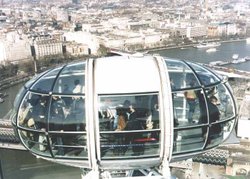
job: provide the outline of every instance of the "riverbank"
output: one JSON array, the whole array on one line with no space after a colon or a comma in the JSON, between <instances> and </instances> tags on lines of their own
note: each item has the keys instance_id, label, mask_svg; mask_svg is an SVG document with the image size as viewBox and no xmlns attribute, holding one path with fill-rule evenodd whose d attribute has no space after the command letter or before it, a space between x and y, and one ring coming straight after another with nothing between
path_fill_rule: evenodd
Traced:
<instances>
[{"instance_id":1,"label":"riverbank","mask_svg":"<svg viewBox=\"0 0 250 179\"><path fill-rule=\"evenodd\" d=\"M10 87L15 85L26 81L30 79L30 76L26 74L22 74L24 75L19 75L12 77L10 77L0 81L0 91L5 89L10 88Z\"/></svg>"},{"instance_id":2,"label":"riverbank","mask_svg":"<svg viewBox=\"0 0 250 179\"><path fill-rule=\"evenodd\" d=\"M172 49L186 48L193 47L196 45L198 45L198 43L189 43L191 44L187 44L173 45L161 47L151 48L138 50L141 52L145 52L150 53L157 51ZM208 42L215 42L226 43L237 42L246 41L245 37L244 39L238 39L222 40L208 40Z\"/></svg>"}]
</instances>

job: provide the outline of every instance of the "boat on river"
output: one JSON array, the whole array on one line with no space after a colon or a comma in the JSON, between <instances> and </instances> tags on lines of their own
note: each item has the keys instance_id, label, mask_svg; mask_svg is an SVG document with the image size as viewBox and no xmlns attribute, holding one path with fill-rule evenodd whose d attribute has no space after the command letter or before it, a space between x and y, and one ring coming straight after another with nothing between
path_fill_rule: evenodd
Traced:
<instances>
[{"instance_id":1,"label":"boat on river","mask_svg":"<svg viewBox=\"0 0 250 179\"><path fill-rule=\"evenodd\" d=\"M246 62L246 59L244 58L238 58L240 59L235 59L231 62L234 64Z\"/></svg>"},{"instance_id":2,"label":"boat on river","mask_svg":"<svg viewBox=\"0 0 250 179\"><path fill-rule=\"evenodd\" d=\"M225 65L231 63L227 61L212 61L214 62L210 62L209 65L212 66L220 66Z\"/></svg>"},{"instance_id":3,"label":"boat on river","mask_svg":"<svg viewBox=\"0 0 250 179\"><path fill-rule=\"evenodd\" d=\"M206 50L207 53L216 52L218 50L215 48L210 48Z\"/></svg>"},{"instance_id":4,"label":"boat on river","mask_svg":"<svg viewBox=\"0 0 250 179\"><path fill-rule=\"evenodd\" d=\"M239 54L233 54L232 57L232 59L237 60L239 56Z\"/></svg>"},{"instance_id":5,"label":"boat on river","mask_svg":"<svg viewBox=\"0 0 250 179\"><path fill-rule=\"evenodd\" d=\"M195 47L200 49L203 48L212 48L217 47L221 45L222 44L218 42L214 42L206 43L208 42L205 42L201 43L193 47Z\"/></svg>"}]
</instances>

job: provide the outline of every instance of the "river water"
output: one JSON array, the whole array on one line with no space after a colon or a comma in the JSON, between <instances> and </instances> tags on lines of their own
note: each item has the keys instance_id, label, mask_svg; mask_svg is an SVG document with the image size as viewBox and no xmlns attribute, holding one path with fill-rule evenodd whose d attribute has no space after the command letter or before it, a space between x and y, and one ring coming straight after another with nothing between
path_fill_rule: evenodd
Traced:
<instances>
[{"instance_id":1,"label":"river water","mask_svg":"<svg viewBox=\"0 0 250 179\"><path fill-rule=\"evenodd\" d=\"M59 179L76 178L80 178L80 170L76 168L68 167L43 160L35 157L26 151L21 151L4 149L0 149L0 179L14 179L18 178L33 179L43 179L50 178ZM188 60L191 61L203 63L207 63L220 60L223 61L227 61L232 60L232 54L239 54L240 59L241 58L246 56L250 56L250 44L248 44L244 41L240 41L238 42L222 43L222 45L218 47L216 52L207 53L205 49L198 49L191 47L185 49L175 48L177 49L160 50L149 53L156 53L168 57ZM3 118L9 112L12 107L14 99L17 93L23 84L19 84L8 89L0 91L2 93L6 92L10 95L5 98L5 102L0 104L0 118ZM250 71L250 61L243 63L239 64L229 65L231 67L247 71Z\"/></svg>"},{"instance_id":2,"label":"river water","mask_svg":"<svg viewBox=\"0 0 250 179\"><path fill-rule=\"evenodd\" d=\"M176 58L190 61L202 63L209 64L209 62L221 60L219 61L231 61L232 59L233 54L238 54L240 59L247 56L250 57L250 44L247 44L245 40L241 41L227 42L221 43L221 46L217 47L216 46L217 51L209 53L205 51L208 49L199 49L192 47L188 47L183 49L179 48L170 49L166 50L160 50L151 52L149 53L155 54L153 53L159 54L163 56L174 58ZM226 66L226 67L230 67L246 71L250 71L250 61L245 62L237 64L231 64Z\"/></svg>"}]
</instances>

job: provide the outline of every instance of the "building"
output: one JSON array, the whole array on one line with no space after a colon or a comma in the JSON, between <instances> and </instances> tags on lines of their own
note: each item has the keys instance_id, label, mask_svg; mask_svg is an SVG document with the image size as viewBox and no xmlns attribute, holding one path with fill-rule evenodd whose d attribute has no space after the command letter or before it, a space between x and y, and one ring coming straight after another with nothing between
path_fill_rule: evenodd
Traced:
<instances>
[{"instance_id":1,"label":"building","mask_svg":"<svg viewBox=\"0 0 250 179\"><path fill-rule=\"evenodd\" d=\"M186 33L186 37L191 39L194 38L199 38L207 36L207 27L205 26L199 25L197 26L191 26L187 27Z\"/></svg>"},{"instance_id":2,"label":"building","mask_svg":"<svg viewBox=\"0 0 250 179\"><path fill-rule=\"evenodd\" d=\"M209 25L207 31L207 36L210 37L218 37L219 35L218 26L214 25Z\"/></svg>"},{"instance_id":3,"label":"building","mask_svg":"<svg viewBox=\"0 0 250 179\"><path fill-rule=\"evenodd\" d=\"M35 39L34 43L34 47L36 58L39 59L47 56L58 55L63 55L62 41L60 41L46 37L39 37Z\"/></svg>"},{"instance_id":4,"label":"building","mask_svg":"<svg viewBox=\"0 0 250 179\"><path fill-rule=\"evenodd\" d=\"M97 55L100 45L98 39L93 35L87 32L79 31L75 32L68 32L64 33L64 41L67 42L75 42L79 44L83 44L84 46L88 46L88 54L91 55Z\"/></svg>"},{"instance_id":5,"label":"building","mask_svg":"<svg viewBox=\"0 0 250 179\"><path fill-rule=\"evenodd\" d=\"M233 35L237 34L238 30L237 32L237 28L236 24L227 22L223 23L218 24L218 32L220 36L226 36Z\"/></svg>"},{"instance_id":6,"label":"building","mask_svg":"<svg viewBox=\"0 0 250 179\"><path fill-rule=\"evenodd\" d=\"M89 45L73 42L69 42L65 43L66 50L66 54L68 54L74 56L91 55L89 54L90 52L88 46Z\"/></svg>"},{"instance_id":7,"label":"building","mask_svg":"<svg viewBox=\"0 0 250 179\"><path fill-rule=\"evenodd\" d=\"M17 63L20 61L24 60L31 59L32 55L31 54L30 44L28 39L27 36L19 34L18 33L17 31L13 31L5 34L5 35L0 41L0 49L1 53L0 57L0 61L5 62L13 62Z\"/></svg>"}]
</instances>

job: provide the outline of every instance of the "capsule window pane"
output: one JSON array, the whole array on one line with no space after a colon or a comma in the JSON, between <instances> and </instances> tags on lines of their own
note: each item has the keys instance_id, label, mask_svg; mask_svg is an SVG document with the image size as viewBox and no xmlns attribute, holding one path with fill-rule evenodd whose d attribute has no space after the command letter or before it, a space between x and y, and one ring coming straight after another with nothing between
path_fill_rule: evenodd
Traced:
<instances>
[{"instance_id":1,"label":"capsule window pane","mask_svg":"<svg viewBox=\"0 0 250 179\"><path fill-rule=\"evenodd\" d=\"M85 98L82 96L63 96L60 98L60 102L61 101L59 105L55 103L51 106L51 110L50 115L51 113L50 120L50 130L61 131L59 130L68 131L86 131L86 127L85 108ZM62 113L58 117L57 114L57 110L62 111ZM57 102L54 100L52 100L52 102Z\"/></svg>"},{"instance_id":2,"label":"capsule window pane","mask_svg":"<svg viewBox=\"0 0 250 179\"><path fill-rule=\"evenodd\" d=\"M171 60L167 60L165 61L167 66L170 78L171 85L172 91L186 88L194 88L200 86L198 81L193 72L187 65L180 61Z\"/></svg>"},{"instance_id":3,"label":"capsule window pane","mask_svg":"<svg viewBox=\"0 0 250 179\"><path fill-rule=\"evenodd\" d=\"M202 85L206 86L209 85L214 84L220 81L221 80L217 77L211 72L199 65L189 62L188 63L194 70L202 84Z\"/></svg>"},{"instance_id":4,"label":"capsule window pane","mask_svg":"<svg viewBox=\"0 0 250 179\"><path fill-rule=\"evenodd\" d=\"M76 63L78 64L69 65L64 68L60 74L56 82L55 86L53 90L54 93L73 94L83 94L85 91L85 63Z\"/></svg>"},{"instance_id":5,"label":"capsule window pane","mask_svg":"<svg viewBox=\"0 0 250 179\"><path fill-rule=\"evenodd\" d=\"M31 90L33 90L39 92L48 93L52 91L52 88L54 83L57 76L57 75L61 69L61 68L62 67L58 68L52 70L45 75L37 81L35 83L31 88Z\"/></svg>"},{"instance_id":6,"label":"capsule window pane","mask_svg":"<svg viewBox=\"0 0 250 179\"><path fill-rule=\"evenodd\" d=\"M27 131L21 130L19 130L20 134L21 137L24 142L25 145L33 152L41 155L45 155L47 156L51 155L49 149L49 147L46 136L44 134L40 133Z\"/></svg>"},{"instance_id":7,"label":"capsule window pane","mask_svg":"<svg viewBox=\"0 0 250 179\"><path fill-rule=\"evenodd\" d=\"M78 96L80 97L72 96L74 97L66 96L62 96L54 95L52 96L49 121L49 130L52 131L81 131L85 130L85 124L86 126L85 117L85 102L83 98L83 97Z\"/></svg>"},{"instance_id":8,"label":"capsule window pane","mask_svg":"<svg viewBox=\"0 0 250 179\"><path fill-rule=\"evenodd\" d=\"M29 88L37 79L49 71L45 71L45 72L35 75L32 79L27 82L26 82L24 86L27 88Z\"/></svg>"},{"instance_id":9,"label":"capsule window pane","mask_svg":"<svg viewBox=\"0 0 250 179\"><path fill-rule=\"evenodd\" d=\"M87 138L86 133L82 134L65 134L61 133L59 134L50 134L50 139L52 150L53 155L56 157L62 157L64 156L72 158L72 157L77 158L86 158L86 160L88 155L87 146Z\"/></svg>"},{"instance_id":10,"label":"capsule window pane","mask_svg":"<svg viewBox=\"0 0 250 179\"><path fill-rule=\"evenodd\" d=\"M205 98L202 90L186 90L188 91L172 93L174 94L172 95L173 99L174 117L174 121L175 127L177 127L190 126L200 124L206 124L208 120L207 119L207 114Z\"/></svg>"},{"instance_id":11,"label":"capsule window pane","mask_svg":"<svg viewBox=\"0 0 250 179\"><path fill-rule=\"evenodd\" d=\"M158 99L158 95L142 95L128 96L122 95L124 96L104 96L100 97L99 107L98 111L99 117L99 123L100 131L114 131L112 130L120 131L125 129L128 130L143 130L147 128L154 129L159 129L159 112ZM118 118L120 119L122 118L124 122L119 121ZM129 123L133 121L133 125Z\"/></svg>"},{"instance_id":12,"label":"capsule window pane","mask_svg":"<svg viewBox=\"0 0 250 179\"><path fill-rule=\"evenodd\" d=\"M231 95L230 94L226 87L222 84L220 84L220 85L208 88L206 88L206 92L208 99L208 106L210 110L209 112L210 116L210 121L213 122L220 120L225 120L231 118L235 115L235 111L233 106L234 106Z\"/></svg>"},{"instance_id":13,"label":"capsule window pane","mask_svg":"<svg viewBox=\"0 0 250 179\"><path fill-rule=\"evenodd\" d=\"M154 94L147 94L145 95L134 95L112 96L101 96L99 99L99 118L101 154L104 159L111 156L115 153L114 157L129 156L133 155L137 156L152 155L159 155L159 138L160 132L159 125L160 127L159 117L158 95Z\"/></svg>"},{"instance_id":14,"label":"capsule window pane","mask_svg":"<svg viewBox=\"0 0 250 179\"><path fill-rule=\"evenodd\" d=\"M17 110L18 110L19 105L21 101L22 100L24 95L27 91L24 87L22 87L17 94L17 95L14 101L14 109Z\"/></svg>"},{"instance_id":15,"label":"capsule window pane","mask_svg":"<svg viewBox=\"0 0 250 179\"><path fill-rule=\"evenodd\" d=\"M173 150L173 154L177 153L188 152L192 152L195 150L201 150L203 147L204 146L206 137L207 129L206 127L201 127L203 128L197 128L181 130L174 130L174 141Z\"/></svg>"},{"instance_id":16,"label":"capsule window pane","mask_svg":"<svg viewBox=\"0 0 250 179\"><path fill-rule=\"evenodd\" d=\"M153 131L147 132L124 132L106 133L102 133L100 134L101 146L101 157L103 160L108 159L120 158L120 159L124 158L128 159L129 158L133 158L134 156L141 157L154 157L159 155L160 151L160 146L159 137L160 133L158 129ZM137 136L141 136L138 139Z\"/></svg>"},{"instance_id":17,"label":"capsule window pane","mask_svg":"<svg viewBox=\"0 0 250 179\"><path fill-rule=\"evenodd\" d=\"M215 123L210 126L208 138L207 145L206 147L208 148L213 147L222 143L223 140L227 139L231 132L233 128L234 124L234 120L230 120L222 123Z\"/></svg>"},{"instance_id":18,"label":"capsule window pane","mask_svg":"<svg viewBox=\"0 0 250 179\"><path fill-rule=\"evenodd\" d=\"M47 96L31 93L27 93L27 94L21 105L18 115L18 123L20 126L29 128L37 130L46 130L47 114L48 108L49 96Z\"/></svg>"},{"instance_id":19,"label":"capsule window pane","mask_svg":"<svg viewBox=\"0 0 250 179\"><path fill-rule=\"evenodd\" d=\"M232 117L235 116L235 112L234 105L232 98L228 90L223 84L219 84L218 87L218 105L219 105L218 107L220 111L221 120L227 119Z\"/></svg>"}]
</instances>

